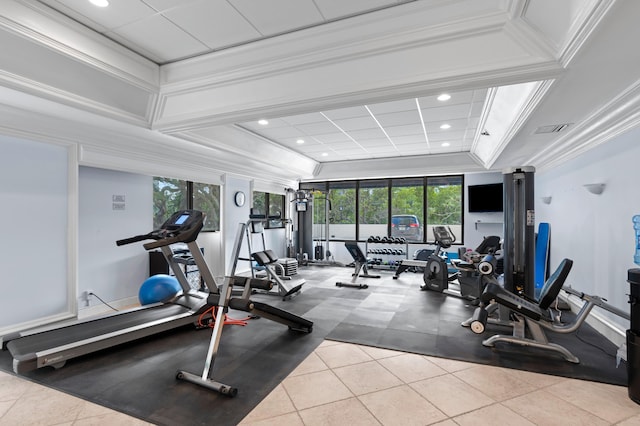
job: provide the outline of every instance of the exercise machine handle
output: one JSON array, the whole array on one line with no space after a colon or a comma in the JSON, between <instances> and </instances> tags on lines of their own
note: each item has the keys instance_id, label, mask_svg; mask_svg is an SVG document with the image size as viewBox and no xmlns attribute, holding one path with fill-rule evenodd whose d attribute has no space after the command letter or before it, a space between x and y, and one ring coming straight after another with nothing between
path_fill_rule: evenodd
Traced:
<instances>
[{"instance_id":1,"label":"exercise machine handle","mask_svg":"<svg viewBox=\"0 0 640 426\"><path fill-rule=\"evenodd\" d=\"M139 235L132 237L119 240L116 241L116 246L120 246L150 239L152 237L152 233L147 233L149 234Z\"/></svg>"}]
</instances>

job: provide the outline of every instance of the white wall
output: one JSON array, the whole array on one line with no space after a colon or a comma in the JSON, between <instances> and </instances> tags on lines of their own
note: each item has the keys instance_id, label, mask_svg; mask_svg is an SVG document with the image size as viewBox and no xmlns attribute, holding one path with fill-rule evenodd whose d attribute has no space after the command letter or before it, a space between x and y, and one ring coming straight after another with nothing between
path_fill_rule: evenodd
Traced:
<instances>
[{"instance_id":1,"label":"white wall","mask_svg":"<svg viewBox=\"0 0 640 426\"><path fill-rule=\"evenodd\" d=\"M137 298L139 287L149 275L148 252L138 243L116 247L116 240L147 233L153 230L153 192L152 177L135 174L88 167L79 167L79 221L78 294L80 298L84 291L91 290L104 300L110 302L121 300L131 302L130 298ZM113 210L113 195L121 195L125 197L124 210ZM91 302L91 306L101 304L95 297ZM86 308L85 302L80 300L80 309Z\"/></svg>"},{"instance_id":2,"label":"white wall","mask_svg":"<svg viewBox=\"0 0 640 426\"><path fill-rule=\"evenodd\" d=\"M634 267L634 232L632 224L632 216L640 213L640 199L637 188L640 175L637 160L640 156L640 129L635 129L550 171L536 173L536 222L550 222L551 228L551 268L555 268L564 257L574 260L574 265L566 283L579 290L606 298L611 304L629 313L627 270ZM583 184L603 182L607 185L601 196L586 192ZM624 329L628 328L628 322L619 317L603 312L603 315ZM540 199L545 196L552 196L551 204L544 204Z\"/></svg>"},{"instance_id":3,"label":"white wall","mask_svg":"<svg viewBox=\"0 0 640 426\"><path fill-rule=\"evenodd\" d=\"M223 232L223 242L224 258L223 263L225 274L230 274L229 266L232 256L233 248L239 224L247 222L250 216L251 192L251 184L250 180L228 175L225 175L222 193L221 207L222 211L221 217L222 221L221 228ZM245 195L246 200L244 205L240 207L234 203L234 196L237 191L242 191ZM247 262L239 262L237 266L236 272L243 272L250 270L250 264ZM243 248L246 249L246 241L243 241ZM246 252L243 256L247 256Z\"/></svg>"},{"instance_id":4,"label":"white wall","mask_svg":"<svg viewBox=\"0 0 640 426\"><path fill-rule=\"evenodd\" d=\"M37 325L40 320L44 321L72 315L75 308L71 295L75 289L75 276L73 272L75 244L69 237L69 225L70 200L75 200L75 179L70 171L76 168L69 160L69 150L65 147L0 136L0 178L3 184L0 189L0 197L3 207L0 211L0 221L3 225L2 243L0 247L0 265L2 269L2 294L0 298L0 331L12 331L25 325Z\"/></svg>"}]
</instances>

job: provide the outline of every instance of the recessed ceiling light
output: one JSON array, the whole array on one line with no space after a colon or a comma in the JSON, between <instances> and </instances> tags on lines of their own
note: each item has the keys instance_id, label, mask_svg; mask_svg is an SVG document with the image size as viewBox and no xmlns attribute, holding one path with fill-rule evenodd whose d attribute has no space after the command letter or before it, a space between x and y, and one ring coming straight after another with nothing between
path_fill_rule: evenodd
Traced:
<instances>
[{"instance_id":1,"label":"recessed ceiling light","mask_svg":"<svg viewBox=\"0 0 640 426\"><path fill-rule=\"evenodd\" d=\"M261 125L267 125L269 123L268 120L264 119L261 119L257 122Z\"/></svg>"},{"instance_id":2,"label":"recessed ceiling light","mask_svg":"<svg viewBox=\"0 0 640 426\"><path fill-rule=\"evenodd\" d=\"M321 154L323 157L329 156L327 155L329 154L325 152Z\"/></svg>"},{"instance_id":3,"label":"recessed ceiling light","mask_svg":"<svg viewBox=\"0 0 640 426\"><path fill-rule=\"evenodd\" d=\"M295 141L297 142L295 143L299 144L303 144L306 142L302 139L299 139Z\"/></svg>"},{"instance_id":4,"label":"recessed ceiling light","mask_svg":"<svg viewBox=\"0 0 640 426\"><path fill-rule=\"evenodd\" d=\"M440 95L437 98L438 101L446 101L450 99L451 97L451 95L445 93Z\"/></svg>"},{"instance_id":5,"label":"recessed ceiling light","mask_svg":"<svg viewBox=\"0 0 640 426\"><path fill-rule=\"evenodd\" d=\"M109 5L109 1L107 0L89 0L92 4L98 7L106 7Z\"/></svg>"},{"instance_id":6,"label":"recessed ceiling light","mask_svg":"<svg viewBox=\"0 0 640 426\"><path fill-rule=\"evenodd\" d=\"M450 146L450 143L448 142L444 142L440 145L443 147L447 147Z\"/></svg>"},{"instance_id":7,"label":"recessed ceiling light","mask_svg":"<svg viewBox=\"0 0 640 426\"><path fill-rule=\"evenodd\" d=\"M442 124L440 127L440 129L446 130L447 129L451 128L451 125L449 124Z\"/></svg>"}]
</instances>

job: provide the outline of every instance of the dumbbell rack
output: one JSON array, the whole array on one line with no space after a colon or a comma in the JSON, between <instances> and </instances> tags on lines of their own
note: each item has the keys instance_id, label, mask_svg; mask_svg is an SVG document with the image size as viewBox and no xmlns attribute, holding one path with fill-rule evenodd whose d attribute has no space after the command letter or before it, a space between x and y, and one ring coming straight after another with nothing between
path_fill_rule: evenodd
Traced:
<instances>
[{"instance_id":1,"label":"dumbbell rack","mask_svg":"<svg viewBox=\"0 0 640 426\"><path fill-rule=\"evenodd\" d=\"M372 242L367 239L365 246L367 258L374 259L373 263L368 264L370 268L395 270L402 259L408 259L409 245L407 241L401 242L395 239L391 238L390 239Z\"/></svg>"}]
</instances>

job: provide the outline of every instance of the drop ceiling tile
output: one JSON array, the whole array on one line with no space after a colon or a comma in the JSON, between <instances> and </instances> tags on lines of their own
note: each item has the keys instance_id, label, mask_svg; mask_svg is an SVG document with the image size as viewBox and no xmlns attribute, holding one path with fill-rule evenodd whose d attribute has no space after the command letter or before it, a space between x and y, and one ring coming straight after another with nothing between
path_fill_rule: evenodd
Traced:
<instances>
[{"instance_id":1,"label":"drop ceiling tile","mask_svg":"<svg viewBox=\"0 0 640 426\"><path fill-rule=\"evenodd\" d=\"M379 123L384 127L391 126L395 126L408 125L413 124L420 123L419 115L417 109L413 110L381 114L374 114Z\"/></svg>"},{"instance_id":2,"label":"drop ceiling tile","mask_svg":"<svg viewBox=\"0 0 640 426\"><path fill-rule=\"evenodd\" d=\"M190 34L212 49L220 48L260 37L260 33L248 22L225 0L207 0L209 1L190 2L171 9L162 14L182 28L187 30Z\"/></svg>"},{"instance_id":3,"label":"drop ceiling tile","mask_svg":"<svg viewBox=\"0 0 640 426\"><path fill-rule=\"evenodd\" d=\"M383 114L396 112L403 111L413 111L417 110L416 102L414 98L401 100L368 105L369 109L375 114Z\"/></svg>"},{"instance_id":4,"label":"drop ceiling tile","mask_svg":"<svg viewBox=\"0 0 640 426\"><path fill-rule=\"evenodd\" d=\"M329 133L325 134L313 135L313 139L321 143L333 143L340 142L351 141L351 139L343 133Z\"/></svg>"},{"instance_id":5,"label":"drop ceiling tile","mask_svg":"<svg viewBox=\"0 0 640 426\"><path fill-rule=\"evenodd\" d=\"M352 107L333 110L325 111L323 112L326 116L332 120L344 119L358 117L371 117L364 106L355 106L357 107Z\"/></svg>"},{"instance_id":6,"label":"drop ceiling tile","mask_svg":"<svg viewBox=\"0 0 640 426\"><path fill-rule=\"evenodd\" d=\"M341 0L315 0L315 2L324 17L329 20L338 18L344 16L360 14L370 10L390 5L396 4L396 0L351 0L347 1Z\"/></svg>"},{"instance_id":7,"label":"drop ceiling tile","mask_svg":"<svg viewBox=\"0 0 640 426\"><path fill-rule=\"evenodd\" d=\"M295 128L291 127L279 127L277 128L266 128L256 133L258 133L262 135L277 142L281 138L303 138L304 140L305 135L301 132Z\"/></svg>"},{"instance_id":8,"label":"drop ceiling tile","mask_svg":"<svg viewBox=\"0 0 640 426\"><path fill-rule=\"evenodd\" d=\"M117 28L113 33L127 40L158 58L163 62L171 61L177 57L187 56L191 56L208 51L207 47L173 24L161 15L155 15ZM149 36L153 33L153 37Z\"/></svg>"},{"instance_id":9,"label":"drop ceiling tile","mask_svg":"<svg viewBox=\"0 0 640 426\"><path fill-rule=\"evenodd\" d=\"M479 124L480 120L480 117L470 117L467 121L467 130L472 132L475 131L475 130Z\"/></svg>"},{"instance_id":10,"label":"drop ceiling tile","mask_svg":"<svg viewBox=\"0 0 640 426\"><path fill-rule=\"evenodd\" d=\"M186 6L205 1L210 1L208 0L144 0L144 2L159 12L163 12L174 8Z\"/></svg>"},{"instance_id":11,"label":"drop ceiling tile","mask_svg":"<svg viewBox=\"0 0 640 426\"><path fill-rule=\"evenodd\" d=\"M436 132L429 133L429 142L441 142L445 141L454 142L460 140L465 137L465 129L458 131L454 131L450 130L445 132L444 131Z\"/></svg>"},{"instance_id":12,"label":"drop ceiling tile","mask_svg":"<svg viewBox=\"0 0 640 426\"><path fill-rule=\"evenodd\" d=\"M385 126L385 130L389 136L393 138L398 136L417 135L421 135L424 139L424 134L422 126L419 122L418 124L413 124L401 126L388 126L390 127Z\"/></svg>"},{"instance_id":13,"label":"drop ceiling tile","mask_svg":"<svg viewBox=\"0 0 640 426\"><path fill-rule=\"evenodd\" d=\"M416 143L412 144L407 144L402 146L400 150L401 154L410 154L414 155L419 154L426 154L430 153L433 148L433 143L429 147L424 143Z\"/></svg>"},{"instance_id":14,"label":"drop ceiling tile","mask_svg":"<svg viewBox=\"0 0 640 426\"><path fill-rule=\"evenodd\" d=\"M359 117L336 120L334 121L340 128L347 132L351 131L369 129L375 129L380 128L372 117L368 115L369 116L363 117Z\"/></svg>"},{"instance_id":15,"label":"drop ceiling tile","mask_svg":"<svg viewBox=\"0 0 640 426\"><path fill-rule=\"evenodd\" d=\"M362 146L368 149L370 147L393 147L394 143L390 142L388 139L384 138L385 139L362 139L358 140L358 143Z\"/></svg>"},{"instance_id":16,"label":"drop ceiling tile","mask_svg":"<svg viewBox=\"0 0 640 426\"><path fill-rule=\"evenodd\" d=\"M425 126L428 134L430 137L432 133L451 132L459 131L464 130L467 126L467 119L455 119L453 120L442 120L430 122L425 122ZM448 129L442 129L439 127L443 124L449 124L451 127Z\"/></svg>"},{"instance_id":17,"label":"drop ceiling tile","mask_svg":"<svg viewBox=\"0 0 640 426\"><path fill-rule=\"evenodd\" d=\"M281 119L277 118L273 119L268 119L268 124L266 125L259 124L258 120L241 123L240 122L240 126L256 131L260 131L264 129L268 129L286 127L291 127L290 125Z\"/></svg>"},{"instance_id":18,"label":"drop ceiling tile","mask_svg":"<svg viewBox=\"0 0 640 426\"><path fill-rule=\"evenodd\" d=\"M301 138L297 137L291 138L279 138L277 142L289 147L297 149L302 149L315 146L324 146L321 144L311 138L307 138L305 137ZM301 139L304 140L304 143L300 144L296 142Z\"/></svg>"},{"instance_id":19,"label":"drop ceiling tile","mask_svg":"<svg viewBox=\"0 0 640 426\"><path fill-rule=\"evenodd\" d=\"M330 148L330 147L325 146L317 144L318 145L313 145L305 146L307 145L300 146L297 150L300 152L307 154L311 154L325 152L331 149Z\"/></svg>"},{"instance_id":20,"label":"drop ceiling tile","mask_svg":"<svg viewBox=\"0 0 640 426\"><path fill-rule=\"evenodd\" d=\"M433 122L438 121L443 122L445 121L450 122L453 120L465 120L470 114L471 104L457 104L459 105L444 106L437 108L422 109L423 119L427 122Z\"/></svg>"},{"instance_id":21,"label":"drop ceiling tile","mask_svg":"<svg viewBox=\"0 0 640 426\"><path fill-rule=\"evenodd\" d=\"M325 122L326 120L320 113L317 112L313 113L303 114L297 115L284 117L280 118L287 123L291 125L295 125L312 123Z\"/></svg>"},{"instance_id":22,"label":"drop ceiling tile","mask_svg":"<svg viewBox=\"0 0 640 426\"><path fill-rule=\"evenodd\" d=\"M387 139L383 131L379 127L367 129L350 131L348 135L357 140L366 139L371 139L376 138Z\"/></svg>"},{"instance_id":23,"label":"drop ceiling tile","mask_svg":"<svg viewBox=\"0 0 640 426\"><path fill-rule=\"evenodd\" d=\"M485 103L484 99L483 101L473 102L471 105L471 109L470 114L473 116L481 116Z\"/></svg>"},{"instance_id":24,"label":"drop ceiling tile","mask_svg":"<svg viewBox=\"0 0 640 426\"><path fill-rule=\"evenodd\" d=\"M306 134L311 135L319 135L333 133L337 132L339 130L330 122L325 120L324 122L303 124L299 124L295 126L298 129Z\"/></svg>"},{"instance_id":25,"label":"drop ceiling tile","mask_svg":"<svg viewBox=\"0 0 640 426\"><path fill-rule=\"evenodd\" d=\"M396 149L392 146L375 146L373 147L367 147L367 151L372 154L381 154L385 156L396 156L399 154L399 150Z\"/></svg>"},{"instance_id":26,"label":"drop ceiling tile","mask_svg":"<svg viewBox=\"0 0 640 426\"><path fill-rule=\"evenodd\" d=\"M367 153L367 151L362 149L363 148L346 148L342 149L334 149L335 152L342 155L354 155L363 154Z\"/></svg>"},{"instance_id":27,"label":"drop ceiling tile","mask_svg":"<svg viewBox=\"0 0 640 426\"><path fill-rule=\"evenodd\" d=\"M401 136L395 137L393 139L394 143L398 146L403 146L407 144L412 144L421 143L427 145L427 141L425 140L424 135L409 135L405 136Z\"/></svg>"},{"instance_id":28,"label":"drop ceiling tile","mask_svg":"<svg viewBox=\"0 0 640 426\"><path fill-rule=\"evenodd\" d=\"M232 6L241 14L263 35L271 35L290 31L296 28L300 28L316 24L323 22L323 17L315 6L312 0L273 0L267 1L245 0L229 0Z\"/></svg>"},{"instance_id":29,"label":"drop ceiling tile","mask_svg":"<svg viewBox=\"0 0 640 426\"><path fill-rule=\"evenodd\" d=\"M156 11L140 0L111 0L109 7L103 8L95 6L86 0L59 0L55 1L47 0L42 1L42 2L60 10L82 23L91 27L91 23L97 23L108 31L126 24L150 17L157 13Z\"/></svg>"},{"instance_id":30,"label":"drop ceiling tile","mask_svg":"<svg viewBox=\"0 0 640 426\"><path fill-rule=\"evenodd\" d=\"M357 143L350 140L349 141L335 142L323 144L326 147L333 149L337 149L352 148L352 149L359 148L362 146Z\"/></svg>"}]
</instances>

